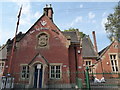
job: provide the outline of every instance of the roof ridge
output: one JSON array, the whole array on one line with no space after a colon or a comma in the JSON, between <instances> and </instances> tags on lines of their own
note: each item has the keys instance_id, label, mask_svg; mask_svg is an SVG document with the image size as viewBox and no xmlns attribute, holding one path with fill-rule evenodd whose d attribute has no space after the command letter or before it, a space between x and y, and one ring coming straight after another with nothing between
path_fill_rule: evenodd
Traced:
<instances>
[{"instance_id":1,"label":"roof ridge","mask_svg":"<svg viewBox=\"0 0 120 90\"><path fill-rule=\"evenodd\" d=\"M100 54L102 55L98 55L102 57L109 48L114 42L114 40L112 43L105 48L104 47L105 51L104 49L103 53Z\"/></svg>"}]
</instances>

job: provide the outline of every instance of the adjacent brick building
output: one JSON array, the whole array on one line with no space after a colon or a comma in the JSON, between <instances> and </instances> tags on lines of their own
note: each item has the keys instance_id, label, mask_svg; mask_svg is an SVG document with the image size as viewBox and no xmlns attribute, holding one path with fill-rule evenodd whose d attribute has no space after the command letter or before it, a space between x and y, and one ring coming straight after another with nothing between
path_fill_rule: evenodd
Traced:
<instances>
[{"instance_id":1,"label":"adjacent brick building","mask_svg":"<svg viewBox=\"0 0 120 90\"><path fill-rule=\"evenodd\" d=\"M98 73L106 73L104 74L99 74L95 76L100 79L101 77L105 77L105 79L110 78L116 78L120 77L120 75L116 73L120 73L120 42L116 41L118 40L113 40L112 43L101 51L99 53L99 58L98 63L97 61L94 67L97 74Z\"/></svg>"},{"instance_id":2,"label":"adjacent brick building","mask_svg":"<svg viewBox=\"0 0 120 90\"><path fill-rule=\"evenodd\" d=\"M0 49L0 78L3 74L4 70L5 62L7 59L7 45L3 45Z\"/></svg>"}]
</instances>

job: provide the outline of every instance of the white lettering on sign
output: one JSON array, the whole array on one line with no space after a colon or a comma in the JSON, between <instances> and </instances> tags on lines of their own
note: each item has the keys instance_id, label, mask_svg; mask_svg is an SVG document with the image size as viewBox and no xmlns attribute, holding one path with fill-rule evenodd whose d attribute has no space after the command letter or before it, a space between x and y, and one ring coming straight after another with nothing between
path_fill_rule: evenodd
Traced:
<instances>
[{"instance_id":1,"label":"white lettering on sign","mask_svg":"<svg viewBox=\"0 0 120 90\"><path fill-rule=\"evenodd\" d=\"M36 31L34 30L29 33L31 34L35 32Z\"/></svg>"},{"instance_id":2,"label":"white lettering on sign","mask_svg":"<svg viewBox=\"0 0 120 90\"><path fill-rule=\"evenodd\" d=\"M34 33L36 31L47 30L49 30L49 28L45 28L41 27L39 28L37 28L31 31L30 30L30 34Z\"/></svg>"},{"instance_id":3,"label":"white lettering on sign","mask_svg":"<svg viewBox=\"0 0 120 90\"><path fill-rule=\"evenodd\" d=\"M41 64L38 64L37 67L37 69L41 69Z\"/></svg>"},{"instance_id":4,"label":"white lettering on sign","mask_svg":"<svg viewBox=\"0 0 120 90\"><path fill-rule=\"evenodd\" d=\"M44 30L48 30L50 28L46 28L40 27L41 28L36 28L36 31Z\"/></svg>"}]
</instances>

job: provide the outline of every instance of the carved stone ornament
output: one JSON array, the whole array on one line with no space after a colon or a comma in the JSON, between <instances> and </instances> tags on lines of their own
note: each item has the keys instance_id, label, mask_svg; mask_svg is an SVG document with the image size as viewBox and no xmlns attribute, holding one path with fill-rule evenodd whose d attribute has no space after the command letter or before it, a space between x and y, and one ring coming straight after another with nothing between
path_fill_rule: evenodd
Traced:
<instances>
[{"instance_id":1,"label":"carved stone ornament","mask_svg":"<svg viewBox=\"0 0 120 90\"><path fill-rule=\"evenodd\" d=\"M47 35L43 33L44 34L40 34L38 37L38 46L43 47L47 46L48 42L48 36Z\"/></svg>"},{"instance_id":2,"label":"carved stone ornament","mask_svg":"<svg viewBox=\"0 0 120 90\"><path fill-rule=\"evenodd\" d=\"M44 26L48 23L45 21L40 21L41 25Z\"/></svg>"}]
</instances>

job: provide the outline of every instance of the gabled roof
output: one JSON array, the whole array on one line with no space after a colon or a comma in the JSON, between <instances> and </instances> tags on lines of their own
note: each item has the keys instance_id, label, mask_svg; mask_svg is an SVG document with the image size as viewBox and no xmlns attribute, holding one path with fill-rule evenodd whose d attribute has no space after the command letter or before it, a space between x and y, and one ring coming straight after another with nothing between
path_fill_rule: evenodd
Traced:
<instances>
[{"instance_id":1,"label":"gabled roof","mask_svg":"<svg viewBox=\"0 0 120 90\"><path fill-rule=\"evenodd\" d=\"M64 31L66 32L62 32L65 37L70 39L72 41L70 42L78 43L79 42L78 39L76 31Z\"/></svg>"},{"instance_id":2,"label":"gabled roof","mask_svg":"<svg viewBox=\"0 0 120 90\"><path fill-rule=\"evenodd\" d=\"M114 42L113 40L113 42L102 50L98 53L100 57L102 57L110 47Z\"/></svg>"},{"instance_id":3,"label":"gabled roof","mask_svg":"<svg viewBox=\"0 0 120 90\"><path fill-rule=\"evenodd\" d=\"M43 56L39 53L37 53L32 59L29 63L28 65L32 64L38 55L40 55L40 57L47 63L45 64L49 64L48 60Z\"/></svg>"},{"instance_id":4,"label":"gabled roof","mask_svg":"<svg viewBox=\"0 0 120 90\"><path fill-rule=\"evenodd\" d=\"M83 58L97 58L97 54L94 49L94 47L91 41L89 36L87 35L86 34L83 38L82 43L82 52Z\"/></svg>"},{"instance_id":5,"label":"gabled roof","mask_svg":"<svg viewBox=\"0 0 120 90\"><path fill-rule=\"evenodd\" d=\"M7 44L3 45L0 49L0 59L2 60L6 60L7 58Z\"/></svg>"}]
</instances>

